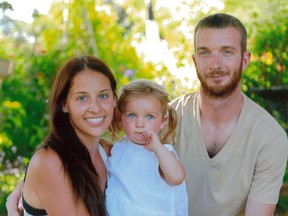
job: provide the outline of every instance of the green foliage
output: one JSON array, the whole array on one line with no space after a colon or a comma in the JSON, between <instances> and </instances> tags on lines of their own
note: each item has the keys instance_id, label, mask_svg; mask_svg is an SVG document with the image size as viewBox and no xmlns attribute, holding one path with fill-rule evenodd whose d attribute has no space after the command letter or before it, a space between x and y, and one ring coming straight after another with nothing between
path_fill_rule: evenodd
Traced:
<instances>
[{"instance_id":1,"label":"green foliage","mask_svg":"<svg viewBox=\"0 0 288 216\"><path fill-rule=\"evenodd\" d=\"M6 210L5 205L8 194L13 190L20 179L23 179L24 175L23 174L23 170L17 169L16 168L12 169L7 167L5 171L3 173L1 170L0 175L1 192L0 195L0 214L1 216L1 212L6 212ZM18 164L14 164L18 166L20 165Z\"/></svg>"},{"instance_id":2,"label":"green foliage","mask_svg":"<svg viewBox=\"0 0 288 216\"><path fill-rule=\"evenodd\" d=\"M252 39L252 46L253 54L252 63L248 72L248 76L257 82L254 82L254 86L256 85L268 88L274 86L288 84L288 77L285 72L287 71L288 65L288 57L287 53L288 49L288 40L287 36L288 32L288 21L286 16L287 10L282 10L276 15L272 16L271 20L265 22L265 26L262 22L257 24L257 33ZM257 68L259 70L254 70Z\"/></svg>"},{"instance_id":3,"label":"green foliage","mask_svg":"<svg viewBox=\"0 0 288 216\"><path fill-rule=\"evenodd\" d=\"M288 213L288 194L281 196L280 197L277 205L276 212L277 214L275 215L281 215L286 216L288 215L287 211Z\"/></svg>"}]
</instances>

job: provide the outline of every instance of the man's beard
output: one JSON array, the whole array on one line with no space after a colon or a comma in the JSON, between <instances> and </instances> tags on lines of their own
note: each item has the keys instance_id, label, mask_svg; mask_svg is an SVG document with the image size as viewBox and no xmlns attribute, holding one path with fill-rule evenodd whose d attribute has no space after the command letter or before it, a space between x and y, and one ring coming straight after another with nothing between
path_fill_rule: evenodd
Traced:
<instances>
[{"instance_id":1,"label":"man's beard","mask_svg":"<svg viewBox=\"0 0 288 216\"><path fill-rule=\"evenodd\" d=\"M234 71L232 79L228 83L224 85L214 86L208 86L208 85L204 77L200 74L199 75L198 69L196 69L198 78L200 80L202 91L203 89L204 94L211 98L219 99L223 99L228 97L228 96L232 94L237 87L241 79L242 75L242 65L241 63L237 70L234 70ZM223 74L226 72L219 70L214 70L209 73L209 77L210 76L214 74Z\"/></svg>"}]
</instances>

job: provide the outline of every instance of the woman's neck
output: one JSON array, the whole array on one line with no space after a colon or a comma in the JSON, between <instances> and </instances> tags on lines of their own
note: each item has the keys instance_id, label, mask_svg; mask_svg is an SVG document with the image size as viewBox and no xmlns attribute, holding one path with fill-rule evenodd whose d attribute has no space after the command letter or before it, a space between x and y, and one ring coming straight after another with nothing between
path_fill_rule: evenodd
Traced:
<instances>
[{"instance_id":1,"label":"woman's neck","mask_svg":"<svg viewBox=\"0 0 288 216\"><path fill-rule=\"evenodd\" d=\"M98 154L99 143L100 141L100 137L96 137L88 138L90 137L86 137L84 138L80 138L81 142L85 145L88 150L91 157L92 158L94 158L95 154Z\"/></svg>"}]
</instances>

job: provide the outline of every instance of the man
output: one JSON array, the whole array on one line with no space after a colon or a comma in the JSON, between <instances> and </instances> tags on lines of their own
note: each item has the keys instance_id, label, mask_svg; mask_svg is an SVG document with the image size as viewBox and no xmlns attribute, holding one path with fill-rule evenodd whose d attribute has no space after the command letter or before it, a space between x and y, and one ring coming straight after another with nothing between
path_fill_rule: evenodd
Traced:
<instances>
[{"instance_id":1,"label":"man","mask_svg":"<svg viewBox=\"0 0 288 216\"><path fill-rule=\"evenodd\" d=\"M189 197L189 216L232 216L245 214L247 216L271 216L274 212L286 167L288 148L287 134L268 113L241 93L241 74L247 68L251 55L246 49L246 43L247 37L245 28L241 22L236 18L227 14L215 14L202 19L196 27L194 38L195 55L193 57L199 79L201 83L200 92L185 95L172 102L172 106L176 109L179 117L178 138L175 147L186 169L186 180Z\"/></svg>"}]
</instances>

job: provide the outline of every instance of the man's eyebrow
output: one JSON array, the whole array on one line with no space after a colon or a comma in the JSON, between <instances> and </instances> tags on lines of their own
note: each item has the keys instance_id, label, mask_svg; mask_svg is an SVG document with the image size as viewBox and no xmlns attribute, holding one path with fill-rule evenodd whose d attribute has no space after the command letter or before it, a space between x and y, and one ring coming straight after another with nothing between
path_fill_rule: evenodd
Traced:
<instances>
[{"instance_id":1,"label":"man's eyebrow","mask_svg":"<svg viewBox=\"0 0 288 216\"><path fill-rule=\"evenodd\" d=\"M203 47L198 47L197 50L205 49L209 49L206 47L201 46Z\"/></svg>"},{"instance_id":2,"label":"man's eyebrow","mask_svg":"<svg viewBox=\"0 0 288 216\"><path fill-rule=\"evenodd\" d=\"M235 46L224 46L220 49L231 49L236 50Z\"/></svg>"}]
</instances>

